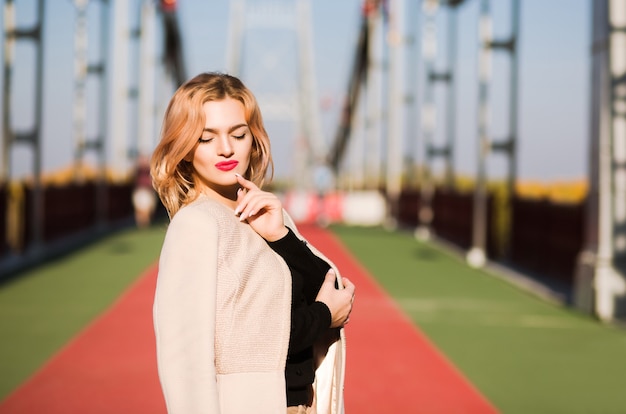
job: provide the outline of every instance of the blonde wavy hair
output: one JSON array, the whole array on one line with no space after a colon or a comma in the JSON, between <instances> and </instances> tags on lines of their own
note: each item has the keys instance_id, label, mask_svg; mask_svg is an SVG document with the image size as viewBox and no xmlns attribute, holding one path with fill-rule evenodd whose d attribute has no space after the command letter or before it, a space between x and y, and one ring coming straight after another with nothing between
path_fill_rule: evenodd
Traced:
<instances>
[{"instance_id":1,"label":"blonde wavy hair","mask_svg":"<svg viewBox=\"0 0 626 414\"><path fill-rule=\"evenodd\" d=\"M202 104L211 101L219 101L228 97L239 101L244 105L245 118L253 138L249 167L244 176L261 188L269 171L271 168L270 180L273 174L273 162L271 154L269 138L264 126L260 109L254 96L248 88L236 77L221 73L203 73L194 77L178 88L169 102L162 125L160 142L153 152L151 160L151 172L153 184L171 219L180 208L196 199L199 194L196 184L197 177L191 162L185 161L186 157L194 152L206 122Z\"/></svg>"}]
</instances>

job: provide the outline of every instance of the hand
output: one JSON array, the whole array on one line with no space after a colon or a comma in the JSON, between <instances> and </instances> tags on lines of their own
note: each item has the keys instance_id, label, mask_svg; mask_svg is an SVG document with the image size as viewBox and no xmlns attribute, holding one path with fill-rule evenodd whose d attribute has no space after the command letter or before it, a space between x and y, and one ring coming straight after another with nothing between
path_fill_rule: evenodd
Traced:
<instances>
[{"instance_id":1,"label":"hand","mask_svg":"<svg viewBox=\"0 0 626 414\"><path fill-rule=\"evenodd\" d=\"M237 206L234 214L239 215L240 221L246 221L253 229L257 233L266 240L272 242L280 239L287 235L288 231L284 224L283 212L282 205L278 197L271 193L260 190L254 183L244 178L240 175L236 174L238 182L242 187L237 193Z\"/></svg>"},{"instance_id":2,"label":"hand","mask_svg":"<svg viewBox=\"0 0 626 414\"><path fill-rule=\"evenodd\" d=\"M324 281L317 295L316 300L324 303L329 309L331 313L331 328L340 327L348 323L353 304L355 291L355 286L347 278L341 278L345 285L344 289L335 289L336 274L332 268L327 273Z\"/></svg>"}]
</instances>

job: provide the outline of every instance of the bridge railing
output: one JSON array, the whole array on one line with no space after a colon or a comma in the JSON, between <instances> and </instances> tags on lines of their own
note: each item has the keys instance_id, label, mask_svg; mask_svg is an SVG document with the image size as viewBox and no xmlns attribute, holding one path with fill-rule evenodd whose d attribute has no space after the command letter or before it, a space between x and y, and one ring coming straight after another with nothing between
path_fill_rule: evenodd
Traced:
<instances>
[{"instance_id":1,"label":"bridge railing","mask_svg":"<svg viewBox=\"0 0 626 414\"><path fill-rule=\"evenodd\" d=\"M545 200L533 200L516 198L513 204L513 219L511 231L511 261L523 268L535 273L548 275L556 281L573 287L575 270L577 258L583 247L584 233L585 203L558 203Z\"/></svg>"},{"instance_id":2,"label":"bridge railing","mask_svg":"<svg viewBox=\"0 0 626 414\"><path fill-rule=\"evenodd\" d=\"M577 258L583 246L585 202L573 203L559 203L544 199L533 199L516 197L511 200L512 212L507 237L501 238L492 218L487 221L487 256L494 261L502 261L519 270L572 289ZM106 183L101 190L93 181L82 184L51 185L43 187L43 198L44 202L41 237L44 250L50 250L78 237L96 237L104 231L133 223L132 183ZM0 232L0 275L3 270L2 264L7 258L30 260L26 254L33 246L33 222L31 218L33 189L24 183L10 186L0 185ZM452 243L462 249L469 250L472 246L473 220L473 195L469 192L457 192L440 188L436 190L432 201L433 211L432 229L436 236ZM404 227L415 227L419 224L417 215L420 205L420 192L415 190L405 190L400 195L397 221ZM488 217L493 217L493 212L498 208L494 196L488 195ZM509 241L506 257L501 257L503 239ZM99 199L104 205L98 205Z\"/></svg>"},{"instance_id":3,"label":"bridge railing","mask_svg":"<svg viewBox=\"0 0 626 414\"><path fill-rule=\"evenodd\" d=\"M46 185L41 189L43 204L39 233L34 231L33 208L34 188L26 183L15 183L0 186L0 279L16 270L38 262L61 250L75 248L78 242L96 238L107 232L133 223L132 183L104 183L101 188L97 183L91 181L79 184ZM37 248L37 255L28 253Z\"/></svg>"},{"instance_id":4,"label":"bridge railing","mask_svg":"<svg viewBox=\"0 0 626 414\"><path fill-rule=\"evenodd\" d=\"M559 286L567 295L571 295L578 256L583 248L584 236L585 201L562 203L541 198L537 199L514 197L511 201L512 212L509 226L505 229L507 237L501 237L492 218L497 208L495 196L489 194L488 199L487 245L486 249L488 258L497 262L501 262L550 285ZM437 189L432 200L433 212L432 230L436 236L453 244L464 250L470 249L472 245L473 223L473 194ZM420 192L415 190L406 190L400 196L397 220L405 227L417 227L419 223L417 214L420 204ZM509 240L508 248L501 246L503 240ZM503 250L507 252L506 256L502 255Z\"/></svg>"}]
</instances>

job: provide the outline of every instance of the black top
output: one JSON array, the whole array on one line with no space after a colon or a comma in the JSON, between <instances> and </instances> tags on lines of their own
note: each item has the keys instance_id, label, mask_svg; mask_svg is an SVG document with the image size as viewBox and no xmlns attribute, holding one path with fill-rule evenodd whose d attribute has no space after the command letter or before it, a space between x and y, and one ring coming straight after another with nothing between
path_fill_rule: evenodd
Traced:
<instances>
[{"instance_id":1,"label":"black top","mask_svg":"<svg viewBox=\"0 0 626 414\"><path fill-rule=\"evenodd\" d=\"M331 312L324 303L314 301L317 295L327 272L331 268L328 263L314 254L307 246L305 241L299 240L290 228L288 234L281 239L274 242L268 242L269 246L284 259L290 270L292 275L291 329L285 373L287 392L287 406L310 405L312 396L311 391L311 385L315 378L315 371L312 345L331 326Z\"/></svg>"}]
</instances>

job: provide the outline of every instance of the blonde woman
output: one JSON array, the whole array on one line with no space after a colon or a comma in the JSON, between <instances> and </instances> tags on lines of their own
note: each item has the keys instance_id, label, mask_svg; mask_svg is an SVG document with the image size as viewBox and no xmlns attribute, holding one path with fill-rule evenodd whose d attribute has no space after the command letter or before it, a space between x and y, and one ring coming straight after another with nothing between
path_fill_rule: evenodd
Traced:
<instances>
[{"instance_id":1,"label":"blonde woman","mask_svg":"<svg viewBox=\"0 0 626 414\"><path fill-rule=\"evenodd\" d=\"M308 413L341 413L343 409L343 378L345 345L342 340L343 326L349 318L354 297L354 284L339 275L333 264L313 247L306 244L275 195L260 189L272 164L269 139L264 127L260 110L252 93L235 77L218 73L202 73L182 85L171 99L164 118L161 139L152 156L151 169L154 186L169 214L170 221L161 252L154 306L154 317L159 377L169 413L213 413L230 414L303 412ZM305 357L297 360L314 375L296 405L288 408L290 348L294 343L308 350ZM310 263L305 270L294 268L294 263Z\"/></svg>"}]
</instances>

